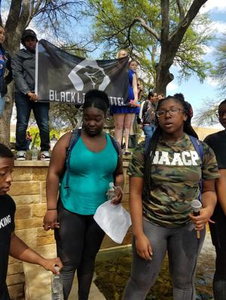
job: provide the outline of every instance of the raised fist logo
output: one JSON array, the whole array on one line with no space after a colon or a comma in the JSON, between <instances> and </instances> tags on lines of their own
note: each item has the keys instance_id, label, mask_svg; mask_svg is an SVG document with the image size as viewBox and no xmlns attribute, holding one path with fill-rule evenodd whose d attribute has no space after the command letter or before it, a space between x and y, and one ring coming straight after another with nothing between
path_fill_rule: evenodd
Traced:
<instances>
[{"instance_id":1,"label":"raised fist logo","mask_svg":"<svg viewBox=\"0 0 226 300\"><path fill-rule=\"evenodd\" d=\"M86 59L82 61L82 62L75 66L75 68L70 72L68 76L77 91L83 91L85 92L91 89L94 89L105 90L106 88L110 82L110 78L105 74L104 69L99 66L98 65L96 61L92 60L86 60ZM84 91L84 87L85 85L85 89Z\"/></svg>"}]
</instances>

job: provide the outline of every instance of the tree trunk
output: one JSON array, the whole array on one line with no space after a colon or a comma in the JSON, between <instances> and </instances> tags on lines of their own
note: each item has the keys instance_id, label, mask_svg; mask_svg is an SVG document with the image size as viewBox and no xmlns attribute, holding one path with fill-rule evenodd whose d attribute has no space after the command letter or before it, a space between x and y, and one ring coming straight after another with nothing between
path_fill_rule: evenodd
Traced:
<instances>
[{"instance_id":1,"label":"tree trunk","mask_svg":"<svg viewBox=\"0 0 226 300\"><path fill-rule=\"evenodd\" d=\"M8 93L6 97L6 103L2 118L0 120L0 142L6 144L4 145L10 146L10 126L12 111L13 105L12 96L13 84L10 84L8 87Z\"/></svg>"},{"instance_id":2,"label":"tree trunk","mask_svg":"<svg viewBox=\"0 0 226 300\"><path fill-rule=\"evenodd\" d=\"M161 0L162 19L161 42L161 50L159 63L156 66L156 93L162 93L166 94L166 88L169 83L174 79L174 75L169 71L174 62L174 58L179 48L183 38L187 30L191 23L198 13L201 7L208 0L193 0L193 1L186 15L182 18L180 22L174 31L170 33L169 30L169 0Z\"/></svg>"}]
</instances>

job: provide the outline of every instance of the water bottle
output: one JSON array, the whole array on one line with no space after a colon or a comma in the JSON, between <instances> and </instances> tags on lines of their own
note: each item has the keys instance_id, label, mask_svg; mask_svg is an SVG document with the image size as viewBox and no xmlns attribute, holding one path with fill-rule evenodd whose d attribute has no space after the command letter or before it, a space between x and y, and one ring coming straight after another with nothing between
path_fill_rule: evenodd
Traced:
<instances>
[{"instance_id":1,"label":"water bottle","mask_svg":"<svg viewBox=\"0 0 226 300\"><path fill-rule=\"evenodd\" d=\"M38 160L38 150L35 146L31 149L32 159L33 160Z\"/></svg>"},{"instance_id":2,"label":"water bottle","mask_svg":"<svg viewBox=\"0 0 226 300\"><path fill-rule=\"evenodd\" d=\"M62 278L60 274L54 274L52 280L52 300L62 300L64 299L63 294L63 285ZM57 267L55 267L57 271L59 271L59 267L55 266Z\"/></svg>"},{"instance_id":3,"label":"water bottle","mask_svg":"<svg viewBox=\"0 0 226 300\"><path fill-rule=\"evenodd\" d=\"M108 200L112 200L115 196L115 190L114 183L112 182L109 183L109 188L107 194L107 196Z\"/></svg>"}]
</instances>

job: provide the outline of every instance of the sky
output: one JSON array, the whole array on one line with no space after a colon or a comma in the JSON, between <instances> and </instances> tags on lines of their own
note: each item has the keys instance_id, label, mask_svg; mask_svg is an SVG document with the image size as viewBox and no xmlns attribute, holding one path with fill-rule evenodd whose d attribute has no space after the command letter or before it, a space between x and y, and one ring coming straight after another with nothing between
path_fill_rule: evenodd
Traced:
<instances>
[{"instance_id":1,"label":"sky","mask_svg":"<svg viewBox=\"0 0 226 300\"><path fill-rule=\"evenodd\" d=\"M176 77L177 72L175 68L172 68L172 72L175 76L175 80L168 85L167 90L167 94L172 94L182 92L187 100L193 105L194 115L203 108L205 104L205 100L214 99L218 102L225 99L226 97L222 98L222 95L220 95L217 82L209 77L207 77L205 81L201 84L196 76L192 76L188 81L184 81L180 84ZM208 0L204 7L201 10L201 12L208 12L213 23L213 27L214 31L219 37L223 32L226 33L226 0ZM207 50L207 53L205 57L205 60L214 62L214 56L213 54L216 46L216 42L212 44Z\"/></svg>"}]
</instances>

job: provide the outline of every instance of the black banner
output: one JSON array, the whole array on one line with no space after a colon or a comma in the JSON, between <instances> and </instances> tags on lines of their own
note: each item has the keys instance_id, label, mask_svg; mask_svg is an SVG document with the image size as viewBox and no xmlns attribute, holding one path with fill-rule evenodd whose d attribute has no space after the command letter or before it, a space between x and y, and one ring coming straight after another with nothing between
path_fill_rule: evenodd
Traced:
<instances>
[{"instance_id":1,"label":"black banner","mask_svg":"<svg viewBox=\"0 0 226 300\"><path fill-rule=\"evenodd\" d=\"M45 40L40 40L37 45L36 66L36 85L35 89L38 96L39 101L46 102L62 102L74 104L82 104L84 101L84 96L87 91L91 89L97 89L105 91L109 97L111 105L125 105L128 95L128 57L110 60L91 60L72 55L64 51Z\"/></svg>"}]
</instances>

